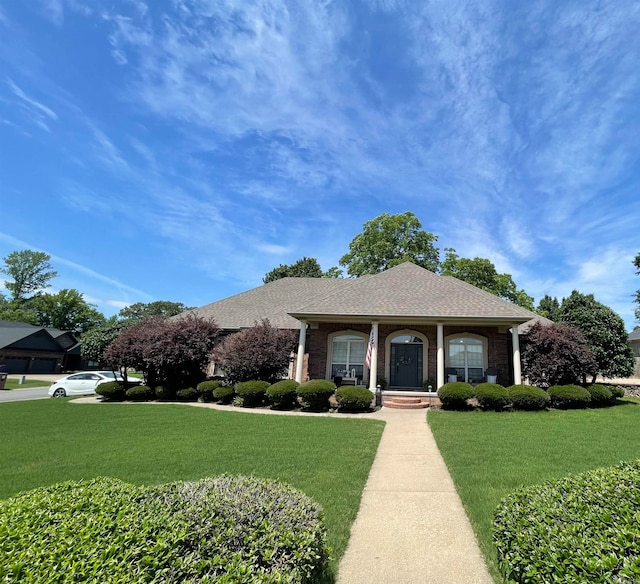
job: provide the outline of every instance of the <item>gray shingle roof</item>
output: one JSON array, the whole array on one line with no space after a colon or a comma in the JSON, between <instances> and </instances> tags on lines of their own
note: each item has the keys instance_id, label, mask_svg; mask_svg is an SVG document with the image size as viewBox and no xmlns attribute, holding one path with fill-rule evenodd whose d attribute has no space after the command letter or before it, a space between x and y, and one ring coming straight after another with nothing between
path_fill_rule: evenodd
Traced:
<instances>
[{"instance_id":1,"label":"gray shingle roof","mask_svg":"<svg viewBox=\"0 0 640 584\"><path fill-rule=\"evenodd\" d=\"M631 341L640 340L640 328L636 328L629 334L628 339Z\"/></svg>"},{"instance_id":2,"label":"gray shingle roof","mask_svg":"<svg viewBox=\"0 0 640 584\"><path fill-rule=\"evenodd\" d=\"M321 318L326 320L332 317L378 318L389 317L460 319L481 319L517 323L528 321L538 315L455 278L439 276L414 264L407 262L381 273L357 279L297 278L285 278L190 311L201 316L212 318L224 329L246 328L263 318L268 318L273 325L282 328L299 328L299 323L292 315L302 318Z\"/></svg>"}]
</instances>

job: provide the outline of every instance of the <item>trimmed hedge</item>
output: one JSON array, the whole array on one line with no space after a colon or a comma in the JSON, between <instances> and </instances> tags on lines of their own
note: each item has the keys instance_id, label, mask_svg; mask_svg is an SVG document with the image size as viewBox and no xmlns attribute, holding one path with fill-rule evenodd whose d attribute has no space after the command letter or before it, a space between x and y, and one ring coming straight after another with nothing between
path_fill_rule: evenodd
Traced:
<instances>
[{"instance_id":1,"label":"trimmed hedge","mask_svg":"<svg viewBox=\"0 0 640 584\"><path fill-rule=\"evenodd\" d=\"M479 406L484 409L488 409L498 411L503 409L510 404L509 393L507 389L501 385L490 383L480 383L475 388L475 397L477 398Z\"/></svg>"},{"instance_id":2,"label":"trimmed hedge","mask_svg":"<svg viewBox=\"0 0 640 584\"><path fill-rule=\"evenodd\" d=\"M214 399L224 404L229 404L233 399L235 395L234 387L224 386L219 386L213 390L213 395Z\"/></svg>"},{"instance_id":3,"label":"trimmed hedge","mask_svg":"<svg viewBox=\"0 0 640 584\"><path fill-rule=\"evenodd\" d=\"M171 388L164 386L156 386L154 390L156 398L160 401L170 401L175 399L175 391Z\"/></svg>"},{"instance_id":4,"label":"trimmed hedge","mask_svg":"<svg viewBox=\"0 0 640 584\"><path fill-rule=\"evenodd\" d=\"M273 384L267 388L266 393L267 398L274 408L279 409L291 409L295 407L297 403L297 388L300 384L294 380L289 379L285 380L282 380Z\"/></svg>"},{"instance_id":5,"label":"trimmed hedge","mask_svg":"<svg viewBox=\"0 0 640 584\"><path fill-rule=\"evenodd\" d=\"M606 386L597 384L586 386L586 390L589 392L591 399L590 405L594 407L610 405L615 401L611 389Z\"/></svg>"},{"instance_id":6,"label":"trimmed hedge","mask_svg":"<svg viewBox=\"0 0 640 584\"><path fill-rule=\"evenodd\" d=\"M365 387L355 386L341 386L336 391L336 400L338 403L341 411L369 411L375 394Z\"/></svg>"},{"instance_id":7,"label":"trimmed hedge","mask_svg":"<svg viewBox=\"0 0 640 584\"><path fill-rule=\"evenodd\" d=\"M180 389L176 392L176 397L181 401L193 402L197 400L200 394L196 388L192 387L188 387Z\"/></svg>"},{"instance_id":8,"label":"trimmed hedge","mask_svg":"<svg viewBox=\"0 0 640 584\"><path fill-rule=\"evenodd\" d=\"M102 383L96 387L95 392L106 400L115 401L121 401L125 399L126 395L126 389L124 384L117 381L112 381L108 382Z\"/></svg>"},{"instance_id":9,"label":"trimmed hedge","mask_svg":"<svg viewBox=\"0 0 640 584\"><path fill-rule=\"evenodd\" d=\"M203 401L209 402L214 401L213 393L215 389L221 386L221 382L216 380L207 380L199 383L196 387L199 394Z\"/></svg>"},{"instance_id":10,"label":"trimmed hedge","mask_svg":"<svg viewBox=\"0 0 640 584\"><path fill-rule=\"evenodd\" d=\"M327 410L329 407L329 399L335 391L336 387L334 383L327 380L318 379L308 381L302 384L296 389L301 402L306 407L312 410Z\"/></svg>"},{"instance_id":11,"label":"trimmed hedge","mask_svg":"<svg viewBox=\"0 0 640 584\"><path fill-rule=\"evenodd\" d=\"M613 400L625 397L626 394L625 389L619 386L609 386L609 388L612 394L612 398L615 399Z\"/></svg>"},{"instance_id":12,"label":"trimmed hedge","mask_svg":"<svg viewBox=\"0 0 640 584\"><path fill-rule=\"evenodd\" d=\"M449 382L439 388L437 394L442 404L443 408L448 409L467 409L468 405L467 401L474 396L474 390L472 386L465 382Z\"/></svg>"},{"instance_id":13,"label":"trimmed hedge","mask_svg":"<svg viewBox=\"0 0 640 584\"><path fill-rule=\"evenodd\" d=\"M511 386L507 388L513 409L520 410L541 410L546 408L550 402L550 398L547 392L535 386L522 384Z\"/></svg>"},{"instance_id":14,"label":"trimmed hedge","mask_svg":"<svg viewBox=\"0 0 640 584\"><path fill-rule=\"evenodd\" d=\"M326 534L320 507L300 491L274 481L238 476L223 476L192 482L181 482L149 487L131 485L119 480L106 478L63 483L30 491L0 502L0 581L33 584L60 582L116 582L126 584L145 582L254 582L277 583L309 582L325 568L327 560Z\"/></svg>"},{"instance_id":15,"label":"trimmed hedge","mask_svg":"<svg viewBox=\"0 0 640 584\"><path fill-rule=\"evenodd\" d=\"M130 387L126 391L126 399L133 401L149 401L155 399L155 395L154 391L151 387L143 385L138 385Z\"/></svg>"},{"instance_id":16,"label":"trimmed hedge","mask_svg":"<svg viewBox=\"0 0 640 584\"><path fill-rule=\"evenodd\" d=\"M263 405L266 398L266 390L270 387L270 383L265 381L252 380L238 383L235 386L235 392L242 400L242 405L246 407L253 407Z\"/></svg>"},{"instance_id":17,"label":"trimmed hedge","mask_svg":"<svg viewBox=\"0 0 640 584\"><path fill-rule=\"evenodd\" d=\"M569 384L570 385L559 385L551 386L548 391L552 407L562 409L575 409L586 408L589 404L591 400L590 392L581 386Z\"/></svg>"},{"instance_id":18,"label":"trimmed hedge","mask_svg":"<svg viewBox=\"0 0 640 584\"><path fill-rule=\"evenodd\" d=\"M518 490L502 501L496 511L494 523L494 537L500 568L506 582L536 583L581 583L602 584L616 582L632 583L640 581L640 554L638 520L640 513L640 461L623 463L612 468L603 468Z\"/></svg>"}]
</instances>

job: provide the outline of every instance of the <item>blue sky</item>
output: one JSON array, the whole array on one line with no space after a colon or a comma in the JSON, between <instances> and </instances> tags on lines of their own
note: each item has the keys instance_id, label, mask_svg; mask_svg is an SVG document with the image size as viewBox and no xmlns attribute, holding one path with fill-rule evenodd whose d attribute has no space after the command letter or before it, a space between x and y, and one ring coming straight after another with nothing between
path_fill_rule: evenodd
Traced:
<instances>
[{"instance_id":1,"label":"blue sky","mask_svg":"<svg viewBox=\"0 0 640 584\"><path fill-rule=\"evenodd\" d=\"M440 248L454 247L462 257L488 257L538 301L545 294L562 297L577 289L612 307L633 327L633 294L640 286L631 261L640 248L640 4L635 0L522 1L382 0L361 1L199 0L0 0L0 257L23 248L46 250L60 274L53 288L75 287L107 315L130 303L169 300L199 306L258 285L266 271L304 256L317 257L324 269L334 266L364 223L382 213L414 212L427 230L438 235Z\"/></svg>"}]
</instances>

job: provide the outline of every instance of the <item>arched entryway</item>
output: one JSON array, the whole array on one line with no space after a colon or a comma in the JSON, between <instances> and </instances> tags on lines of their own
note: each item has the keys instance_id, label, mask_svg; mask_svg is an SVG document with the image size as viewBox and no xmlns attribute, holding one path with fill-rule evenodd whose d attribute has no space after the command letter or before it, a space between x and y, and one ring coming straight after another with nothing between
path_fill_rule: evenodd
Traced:
<instances>
[{"instance_id":1,"label":"arched entryway","mask_svg":"<svg viewBox=\"0 0 640 584\"><path fill-rule=\"evenodd\" d=\"M389 373L389 388L422 388L426 374L426 365L425 361L427 344L426 338L422 335L413 331L398 331L389 336L388 340L387 355L389 355L388 369Z\"/></svg>"}]
</instances>

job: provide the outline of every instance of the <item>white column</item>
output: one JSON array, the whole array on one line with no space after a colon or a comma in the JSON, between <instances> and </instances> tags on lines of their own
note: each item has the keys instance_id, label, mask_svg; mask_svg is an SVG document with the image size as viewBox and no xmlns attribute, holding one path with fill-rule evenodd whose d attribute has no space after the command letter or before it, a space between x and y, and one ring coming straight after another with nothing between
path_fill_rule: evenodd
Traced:
<instances>
[{"instance_id":1,"label":"white column","mask_svg":"<svg viewBox=\"0 0 640 584\"><path fill-rule=\"evenodd\" d=\"M304 359L305 351L306 337L307 321L300 321L299 343L298 348L297 358L296 375L296 380L299 384L303 382L303 377Z\"/></svg>"},{"instance_id":2,"label":"white column","mask_svg":"<svg viewBox=\"0 0 640 584\"><path fill-rule=\"evenodd\" d=\"M513 357L514 384L517 385L522 383L520 350L519 341L518 324L512 324L512 335Z\"/></svg>"},{"instance_id":3,"label":"white column","mask_svg":"<svg viewBox=\"0 0 640 584\"><path fill-rule=\"evenodd\" d=\"M369 389L375 393L377 389L377 367L378 345L378 322L372 322L373 340L373 346L372 350L370 366L369 383Z\"/></svg>"},{"instance_id":4,"label":"white column","mask_svg":"<svg viewBox=\"0 0 640 584\"><path fill-rule=\"evenodd\" d=\"M438 322L437 327L437 390L445 384L445 350L444 343L443 324Z\"/></svg>"}]
</instances>

